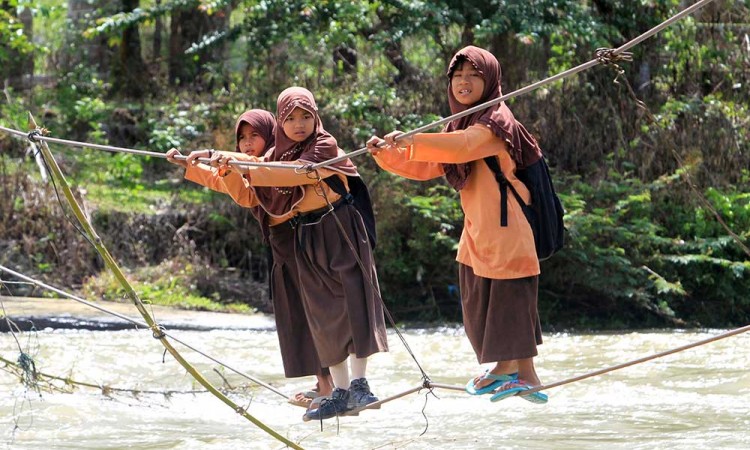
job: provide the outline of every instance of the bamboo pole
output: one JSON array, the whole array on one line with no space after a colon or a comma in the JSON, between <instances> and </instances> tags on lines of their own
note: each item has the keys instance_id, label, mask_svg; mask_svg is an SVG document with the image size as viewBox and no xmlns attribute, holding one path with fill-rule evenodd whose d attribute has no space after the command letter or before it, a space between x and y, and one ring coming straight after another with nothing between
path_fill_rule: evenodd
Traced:
<instances>
[{"instance_id":1,"label":"bamboo pole","mask_svg":"<svg viewBox=\"0 0 750 450\"><path fill-rule=\"evenodd\" d=\"M117 264L97 234L74 197L69 185L45 141L33 142L40 151L50 170L52 176L56 179L71 209L106 265L111 271L148 325L154 335L171 355L180 363L191 376L216 397L255 425L281 442L294 449L303 449L299 445L289 440L263 423L218 390L173 347L157 323L153 319ZM29 112L29 122L34 129L39 129L33 116Z\"/></svg>"}]
</instances>

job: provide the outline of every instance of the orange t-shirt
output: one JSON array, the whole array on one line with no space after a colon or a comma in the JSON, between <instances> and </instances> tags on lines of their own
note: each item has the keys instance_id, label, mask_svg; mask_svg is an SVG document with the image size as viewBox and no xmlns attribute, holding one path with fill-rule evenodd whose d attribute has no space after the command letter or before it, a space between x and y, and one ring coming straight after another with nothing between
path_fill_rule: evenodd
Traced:
<instances>
[{"instance_id":1,"label":"orange t-shirt","mask_svg":"<svg viewBox=\"0 0 750 450\"><path fill-rule=\"evenodd\" d=\"M237 172L231 172L224 176L220 176L215 168L203 164L199 164L195 166L190 166L186 169L185 178L215 191L227 194L239 205L248 208L260 205L254 190L253 186L270 186L275 187L304 186L304 195L299 202L294 205L291 210L281 215L268 214L268 226L274 226L280 224L299 214L327 207L326 199L320 193L324 191L328 201L332 203L340 199L340 195L335 192L324 182L320 182L304 173L299 173L294 170L274 167L251 167L251 173L247 178ZM339 176L348 190L348 184L346 176L324 168L318 170L321 179L333 175ZM226 152L238 159L257 162L263 161L253 157L243 157L237 154ZM295 161L289 164L297 164Z\"/></svg>"},{"instance_id":2,"label":"orange t-shirt","mask_svg":"<svg viewBox=\"0 0 750 450\"><path fill-rule=\"evenodd\" d=\"M376 162L384 169L411 179L424 180L438 177L445 173L439 163L465 163L473 161L471 172L464 187L460 192L461 204L465 216L463 229L458 248L457 261L472 268L477 276L496 279L511 279L522 278L540 274L540 269L531 228L514 196L509 192L507 204L508 227L500 227L500 190L494 175L481 158L494 155L498 157L501 169L507 178L526 202L530 202L530 193L523 183L515 176L516 165L507 150L507 144L484 125L475 125L466 129L447 133L424 133L415 135L411 146L403 149L382 151L375 155Z\"/></svg>"}]
</instances>

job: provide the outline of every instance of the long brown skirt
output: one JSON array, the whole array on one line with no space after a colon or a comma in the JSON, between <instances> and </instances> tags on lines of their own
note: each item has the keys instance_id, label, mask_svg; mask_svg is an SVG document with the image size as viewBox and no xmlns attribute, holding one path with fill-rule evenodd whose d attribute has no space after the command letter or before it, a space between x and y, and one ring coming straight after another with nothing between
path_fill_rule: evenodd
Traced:
<instances>
[{"instance_id":1,"label":"long brown skirt","mask_svg":"<svg viewBox=\"0 0 750 450\"><path fill-rule=\"evenodd\" d=\"M323 367L329 367L342 362L351 354L364 358L378 352L384 352L388 350L382 303L379 298L379 286L372 253L362 219L356 209L348 204L343 204L331 212L320 217L308 217L297 226L296 233L297 244L296 249L301 292L314 342ZM366 276L360 267L350 246L338 226L336 218L340 221L347 236L367 271Z\"/></svg>"},{"instance_id":2,"label":"long brown skirt","mask_svg":"<svg viewBox=\"0 0 750 450\"><path fill-rule=\"evenodd\" d=\"M463 264L459 264L459 276L465 332L476 354L479 364L486 363L530 358L537 355L537 345L542 345L542 332L537 307L538 276L503 280L485 278L475 275L472 268Z\"/></svg>"},{"instance_id":3,"label":"long brown skirt","mask_svg":"<svg viewBox=\"0 0 750 450\"><path fill-rule=\"evenodd\" d=\"M284 372L287 378L326 374L330 372L322 367L312 337L302 301L299 285L299 277L295 260L295 249L294 230L288 222L270 228L269 241L273 256L273 263L271 271L271 294Z\"/></svg>"}]
</instances>

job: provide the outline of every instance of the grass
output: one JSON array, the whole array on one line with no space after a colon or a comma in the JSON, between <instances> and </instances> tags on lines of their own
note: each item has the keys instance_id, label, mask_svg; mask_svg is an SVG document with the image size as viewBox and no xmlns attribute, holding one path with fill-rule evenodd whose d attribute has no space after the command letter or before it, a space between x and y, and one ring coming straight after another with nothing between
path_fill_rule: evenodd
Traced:
<instances>
[{"instance_id":1,"label":"grass","mask_svg":"<svg viewBox=\"0 0 750 450\"><path fill-rule=\"evenodd\" d=\"M166 180L145 188L141 185L131 186L117 186L88 183L82 186L87 192L87 201L97 209L103 212L120 212L150 215L158 213L166 208L172 208L176 205L185 204L197 204L210 201L214 193L207 189L186 187L186 185L177 185Z\"/></svg>"},{"instance_id":2,"label":"grass","mask_svg":"<svg viewBox=\"0 0 750 450\"><path fill-rule=\"evenodd\" d=\"M157 266L141 267L127 274L129 282L142 301L146 304L168 306L191 310L240 313L252 313L257 311L253 306L236 302L220 302L218 294L212 294L211 298L201 294L197 288L198 266L179 258L167 260ZM125 290L109 271L104 271L97 275L89 278L85 283L82 289L86 297L114 301L123 301L126 297Z\"/></svg>"}]
</instances>

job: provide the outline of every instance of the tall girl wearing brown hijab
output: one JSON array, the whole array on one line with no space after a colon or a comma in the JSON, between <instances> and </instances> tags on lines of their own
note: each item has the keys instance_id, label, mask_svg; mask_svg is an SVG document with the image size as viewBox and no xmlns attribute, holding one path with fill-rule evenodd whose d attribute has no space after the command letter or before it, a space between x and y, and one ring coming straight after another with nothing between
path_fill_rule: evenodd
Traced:
<instances>
[{"instance_id":1,"label":"tall girl wearing brown hijab","mask_svg":"<svg viewBox=\"0 0 750 450\"><path fill-rule=\"evenodd\" d=\"M516 169L533 163L541 157L541 152L535 139L515 118L504 102L448 123L442 133L421 133L409 138L397 139L403 132L395 131L382 138L374 137L367 142L377 162L385 170L416 180L425 180L443 176L459 192L465 219L457 256L465 331L480 364L494 364L485 373L469 380L465 389L472 395L492 394L492 400L497 401L541 384L534 367L534 358L542 341L541 328L537 310L538 276L540 272L532 231L519 204L511 196L507 203L508 225L500 228L500 191L494 175L482 158L495 155L505 176L527 203L531 201L529 191L515 175ZM498 61L492 54L478 47L470 46L461 50L452 58L448 70L448 99L453 114L502 96L500 82L501 75ZM537 403L547 402L547 394L536 392L521 398ZM386 151L378 148L385 141Z\"/></svg>"},{"instance_id":2,"label":"tall girl wearing brown hijab","mask_svg":"<svg viewBox=\"0 0 750 450\"><path fill-rule=\"evenodd\" d=\"M293 233L296 240L295 255L303 303L317 352L324 367L329 367L335 388L330 398L324 399L317 408L308 411L304 419L325 419L339 415L353 408L364 406L377 400L370 390L366 377L367 358L374 353L388 351L383 311L371 247L362 217L353 205L334 191L323 179L336 176L348 190L349 180L360 175L351 161L347 159L313 172L273 167L248 167L239 169L244 175L245 187L231 195L238 201L260 206L267 215L271 232ZM334 137L324 130L312 92L300 87L291 87L280 93L277 103L276 147L266 160L297 165L323 162L343 154Z\"/></svg>"},{"instance_id":3,"label":"tall girl wearing brown hijab","mask_svg":"<svg viewBox=\"0 0 750 450\"><path fill-rule=\"evenodd\" d=\"M256 205L251 210L261 226L263 236L271 248L273 259L273 263L270 275L271 293L283 367L286 378L315 375L317 379L317 393L321 395L329 395L333 388L328 369L322 367L315 348L302 303L294 255L294 240L291 233L271 233L267 226L265 213ZM276 119L270 112L258 108L244 112L237 120L235 129L236 145L236 153L211 151L205 150L192 152L186 161L173 158L180 153L175 149L170 150L167 155L169 161L186 168L185 178L219 192L226 193L237 189L232 187L243 182L237 174L222 176L217 169L198 162L198 158L211 158L212 163L230 155L235 159L258 162L274 147ZM300 393L293 400L299 404L304 404L304 394Z\"/></svg>"}]
</instances>

